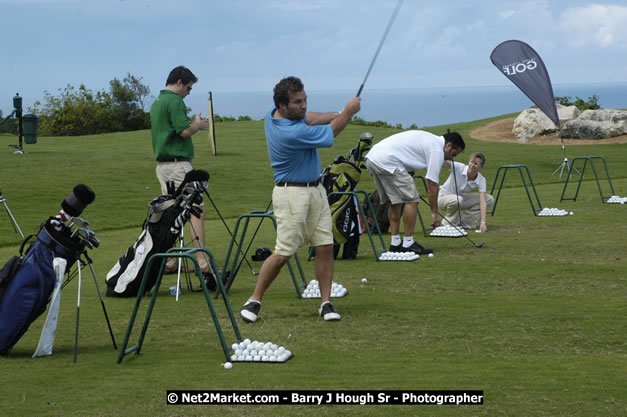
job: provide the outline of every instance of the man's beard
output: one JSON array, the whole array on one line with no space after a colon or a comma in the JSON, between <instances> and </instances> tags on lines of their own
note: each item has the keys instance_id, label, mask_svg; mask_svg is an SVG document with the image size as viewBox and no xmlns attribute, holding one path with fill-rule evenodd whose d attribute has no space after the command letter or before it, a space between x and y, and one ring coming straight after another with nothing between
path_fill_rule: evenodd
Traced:
<instances>
[{"instance_id":1,"label":"man's beard","mask_svg":"<svg viewBox=\"0 0 627 417\"><path fill-rule=\"evenodd\" d=\"M304 115L302 116L297 112L293 112L289 110L288 110L286 115L287 119L294 121L298 121L304 119ZM306 112L305 113L306 115Z\"/></svg>"}]
</instances>

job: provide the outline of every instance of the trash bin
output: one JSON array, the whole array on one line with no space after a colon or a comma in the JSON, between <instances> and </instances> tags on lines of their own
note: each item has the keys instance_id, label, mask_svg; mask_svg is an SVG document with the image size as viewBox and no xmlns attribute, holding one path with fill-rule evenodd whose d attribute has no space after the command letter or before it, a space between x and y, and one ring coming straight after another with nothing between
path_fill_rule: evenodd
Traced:
<instances>
[{"instance_id":1,"label":"trash bin","mask_svg":"<svg viewBox=\"0 0 627 417\"><path fill-rule=\"evenodd\" d=\"M37 144L38 126L38 117L33 114L27 114L23 116L23 126L24 140L26 144Z\"/></svg>"}]
</instances>

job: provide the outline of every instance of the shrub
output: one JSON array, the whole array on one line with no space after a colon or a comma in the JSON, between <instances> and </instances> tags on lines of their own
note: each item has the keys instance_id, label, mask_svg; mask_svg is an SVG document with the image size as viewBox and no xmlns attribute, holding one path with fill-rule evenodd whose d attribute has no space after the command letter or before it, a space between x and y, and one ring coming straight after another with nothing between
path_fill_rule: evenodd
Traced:
<instances>
[{"instance_id":1,"label":"shrub","mask_svg":"<svg viewBox=\"0 0 627 417\"><path fill-rule=\"evenodd\" d=\"M580 111L589 110L595 110L600 108L599 103L598 105L599 97L596 95L592 95L594 96L588 98L588 101L585 101L577 96L574 102L571 101L571 97L556 97L555 101L564 106L576 106Z\"/></svg>"},{"instance_id":2,"label":"shrub","mask_svg":"<svg viewBox=\"0 0 627 417\"><path fill-rule=\"evenodd\" d=\"M78 89L69 84L63 89L59 89L59 96L54 96L47 91L44 92L43 102L36 101L33 107L28 110L39 116L39 135L44 136L73 136L145 129L150 128L150 115L143 110L144 102L150 93L149 88L141 84L141 78L136 78L129 73L123 81L114 78L110 83L110 93L103 91L94 92L81 84Z\"/></svg>"}]
</instances>

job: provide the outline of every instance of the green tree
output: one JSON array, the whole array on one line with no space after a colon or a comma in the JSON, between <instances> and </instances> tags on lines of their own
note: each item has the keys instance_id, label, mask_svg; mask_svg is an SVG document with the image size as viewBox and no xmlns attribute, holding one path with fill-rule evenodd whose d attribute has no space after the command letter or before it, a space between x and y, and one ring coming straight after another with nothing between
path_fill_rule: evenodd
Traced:
<instances>
[{"instance_id":1,"label":"green tree","mask_svg":"<svg viewBox=\"0 0 627 417\"><path fill-rule=\"evenodd\" d=\"M64 89L60 89L57 97L45 90L42 102L35 102L34 107L28 110L39 116L39 135L44 136L71 136L143 129L150 128L150 115L144 111L144 105L150 94L150 89L141 83L141 79L128 73L126 77L121 81L116 78L110 81L110 92L100 91L95 93L81 84L78 89L68 84Z\"/></svg>"},{"instance_id":2,"label":"green tree","mask_svg":"<svg viewBox=\"0 0 627 417\"><path fill-rule=\"evenodd\" d=\"M589 109L594 110L601 108L598 103L600 97L594 94L592 97L588 97L588 101L585 101L577 96L575 102L571 101L571 97L564 96L562 97L556 97L555 101L564 106L576 106L580 111L584 111Z\"/></svg>"},{"instance_id":3,"label":"green tree","mask_svg":"<svg viewBox=\"0 0 627 417\"><path fill-rule=\"evenodd\" d=\"M38 101L34 103L34 108L28 109L39 117L39 135L44 136L70 136L94 134L114 131L115 126L114 105L110 95L105 92L98 92L94 94L92 90L87 89L82 83L77 90L69 84L63 89L59 89L59 96L54 96L47 91L44 92L43 104Z\"/></svg>"}]
</instances>

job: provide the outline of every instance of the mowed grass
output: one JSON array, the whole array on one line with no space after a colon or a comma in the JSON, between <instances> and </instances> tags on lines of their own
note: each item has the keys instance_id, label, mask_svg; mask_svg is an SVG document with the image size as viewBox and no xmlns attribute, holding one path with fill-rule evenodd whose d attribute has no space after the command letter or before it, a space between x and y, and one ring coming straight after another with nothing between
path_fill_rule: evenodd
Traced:
<instances>
[{"instance_id":1,"label":"mowed grass","mask_svg":"<svg viewBox=\"0 0 627 417\"><path fill-rule=\"evenodd\" d=\"M376 262L368 238L362 237L358 260L335 262L335 280L348 288L348 296L334 301L344 320L327 324L317 316L317 300L299 300L286 268L266 294L260 320L252 325L237 320L242 337L285 345L296 356L285 364L236 364L228 371L220 365L225 361L203 294L185 290L178 302L166 292L176 277L165 277L140 356L130 355L118 366L91 274L83 274L78 362L73 364L77 279L64 288L54 353L51 357L32 359L43 321L40 316L7 357L0 358L0 414L8 416L121 416L280 415L327 416L472 415L621 416L627 414L626 366L626 206L602 203L589 166L576 202L560 200L565 178L551 175L562 161L562 147L479 142L470 138L471 130L494 119L428 129L441 135L448 128L461 131L468 148L458 159L465 162L472 151L483 151L489 159L484 171L490 188L499 165L527 164L543 205L575 212L572 217L534 217L518 172L508 173L495 215L488 218L488 234L470 233L469 238L486 245L478 250L467 239L424 238L418 230L417 240L435 250L436 256L409 263ZM35 233L41 223L58 211L61 202L78 182L88 184L96 193L96 200L83 213L103 243L90 252L101 289L105 288L104 276L138 236L150 200L159 194L148 131L85 137L39 138L37 145L26 145L27 155L14 155L8 147L0 154L0 188L25 234ZM205 134L195 134L195 166L211 172L209 194L232 231L238 215L267 208L273 184L261 121L217 124L218 156L213 157ZM167 406L166 391L174 389L245 390L484 390L486 400L482 406ZM627 196L627 144L569 146L568 156L601 156L606 159L616 195ZM223 265L230 237L211 202L207 201L207 243L218 263ZM349 126L331 149L321 150L323 166L353 147L362 132L369 131L379 140L398 130ZM118 345L122 343L135 299L104 299ZM256 278L245 263L228 295L236 313L252 292ZM4 262L18 252L20 240L5 214L0 214L0 261ZM274 247L274 232L266 220L251 247ZM228 344L236 340L222 300L215 301ZM307 279L315 279L313 262L306 262L306 248L299 252ZM364 172L359 189L374 190L370 176ZM145 298L138 319L141 324L149 300ZM599 170L605 193L610 193L603 170ZM14 137L1 136L2 144L14 143ZM421 205L422 218L429 220L429 210ZM262 264L250 261L257 272Z\"/></svg>"}]
</instances>

